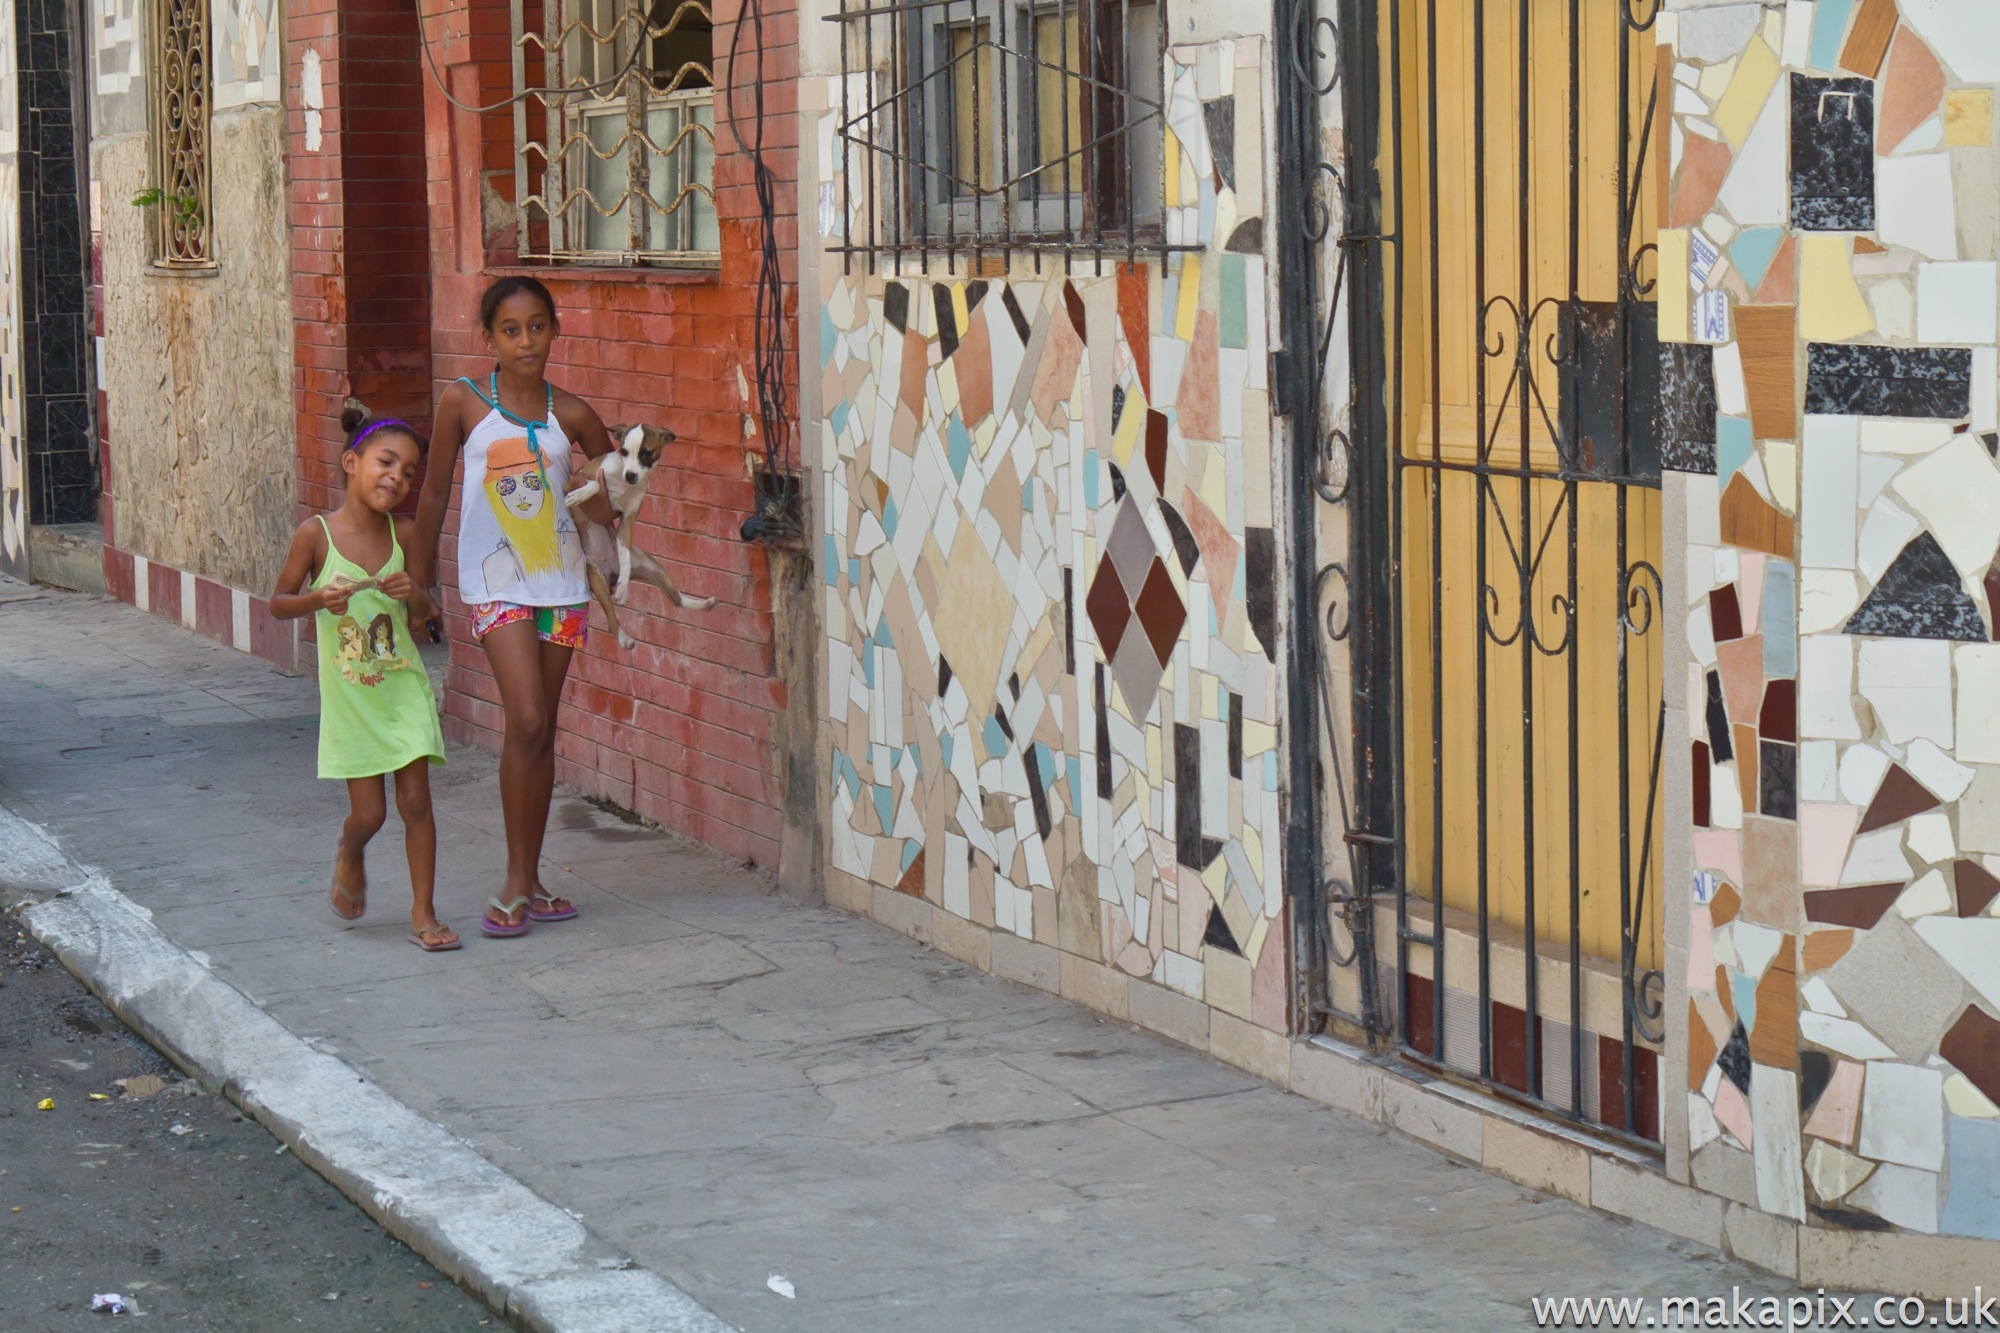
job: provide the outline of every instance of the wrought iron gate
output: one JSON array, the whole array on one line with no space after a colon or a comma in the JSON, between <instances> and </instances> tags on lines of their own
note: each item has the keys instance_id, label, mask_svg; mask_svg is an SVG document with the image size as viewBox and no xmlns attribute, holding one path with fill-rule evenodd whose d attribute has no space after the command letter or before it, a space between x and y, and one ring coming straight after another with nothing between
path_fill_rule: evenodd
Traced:
<instances>
[{"instance_id":1,"label":"wrought iron gate","mask_svg":"<svg viewBox=\"0 0 2000 1333\"><path fill-rule=\"evenodd\" d=\"M1292 791L1325 793L1319 805L1295 797L1289 852L1322 899L1300 913L1301 999L1317 1023L1344 1023L1411 1059L1641 1142L1659 1139L1661 667L1654 232L1666 127L1650 0L1278 0L1282 177L1283 387L1292 428L1294 669L1320 689L1294 692L1293 736L1322 735L1323 749L1293 745ZM1319 845L1314 820L1338 825L1339 851Z\"/></svg>"}]
</instances>

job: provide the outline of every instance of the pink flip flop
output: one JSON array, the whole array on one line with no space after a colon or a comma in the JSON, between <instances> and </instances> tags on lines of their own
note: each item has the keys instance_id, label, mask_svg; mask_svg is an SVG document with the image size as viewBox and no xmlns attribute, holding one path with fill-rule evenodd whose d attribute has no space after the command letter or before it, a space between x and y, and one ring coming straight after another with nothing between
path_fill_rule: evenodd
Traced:
<instances>
[{"instance_id":1,"label":"pink flip flop","mask_svg":"<svg viewBox=\"0 0 2000 1333\"><path fill-rule=\"evenodd\" d=\"M559 896L544 892L532 895L527 916L527 920L539 923L547 923L565 921L576 918L579 914L573 903L560 911L552 910L539 910L532 904L540 902L552 905L559 900Z\"/></svg>"},{"instance_id":2,"label":"pink flip flop","mask_svg":"<svg viewBox=\"0 0 2000 1333\"><path fill-rule=\"evenodd\" d=\"M508 924L504 921L497 921L490 915L482 915L480 924L482 932L488 936L498 938L511 938L528 934L530 929L529 920L525 918L517 924ZM517 898L510 903L504 903L496 898L489 900L490 906L507 918L530 900Z\"/></svg>"}]
</instances>

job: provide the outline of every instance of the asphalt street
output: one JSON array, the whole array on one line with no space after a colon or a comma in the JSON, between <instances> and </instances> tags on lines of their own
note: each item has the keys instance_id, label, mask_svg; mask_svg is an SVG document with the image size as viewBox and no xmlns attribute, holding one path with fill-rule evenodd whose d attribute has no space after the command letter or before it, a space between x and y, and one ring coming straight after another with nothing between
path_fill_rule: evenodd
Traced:
<instances>
[{"instance_id":1,"label":"asphalt street","mask_svg":"<svg viewBox=\"0 0 2000 1333\"><path fill-rule=\"evenodd\" d=\"M92 1295L116 1292L149 1327L255 1333L281 1329L439 1333L495 1326L501 1322L351 1204L225 1099L202 1091L129 1030L20 931L11 917L0 917L0 1296L0 1328L12 1333L107 1327L106 1315L90 1313Z\"/></svg>"}]
</instances>

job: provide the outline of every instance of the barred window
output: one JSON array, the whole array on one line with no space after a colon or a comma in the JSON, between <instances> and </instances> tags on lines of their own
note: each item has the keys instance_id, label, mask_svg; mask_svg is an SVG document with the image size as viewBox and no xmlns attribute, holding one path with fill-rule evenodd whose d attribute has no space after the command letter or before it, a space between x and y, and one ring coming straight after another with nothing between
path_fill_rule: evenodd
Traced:
<instances>
[{"instance_id":1,"label":"barred window","mask_svg":"<svg viewBox=\"0 0 2000 1333\"><path fill-rule=\"evenodd\" d=\"M842 0L843 70L839 168L847 199L842 248L850 252L967 255L1013 251L1154 251L1171 248L1162 229L1162 162L1166 116L1162 93L1166 6L1153 0L914 0Z\"/></svg>"},{"instance_id":2,"label":"barred window","mask_svg":"<svg viewBox=\"0 0 2000 1333\"><path fill-rule=\"evenodd\" d=\"M159 268L198 269L214 266L210 181L210 123L212 84L209 56L209 0L158 0L151 25L152 62L151 123L153 185L134 201L147 209L152 221L154 259Z\"/></svg>"},{"instance_id":3,"label":"barred window","mask_svg":"<svg viewBox=\"0 0 2000 1333\"><path fill-rule=\"evenodd\" d=\"M713 22L705 0L515 0L514 4L515 182L521 253L525 258L632 264L714 263L719 246L713 189Z\"/></svg>"}]
</instances>

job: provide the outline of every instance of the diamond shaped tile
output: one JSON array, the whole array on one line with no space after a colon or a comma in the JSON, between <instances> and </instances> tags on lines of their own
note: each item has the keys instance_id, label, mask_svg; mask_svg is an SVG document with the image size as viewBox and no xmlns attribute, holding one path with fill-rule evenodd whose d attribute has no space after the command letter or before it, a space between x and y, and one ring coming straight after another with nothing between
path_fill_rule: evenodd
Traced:
<instances>
[{"instance_id":1,"label":"diamond shaped tile","mask_svg":"<svg viewBox=\"0 0 2000 1333\"><path fill-rule=\"evenodd\" d=\"M1125 701L1127 710L1135 721L1143 723L1152 711L1159 692L1159 684L1164 669L1144 633L1128 633L1111 661L1113 677Z\"/></svg>"},{"instance_id":2,"label":"diamond shaped tile","mask_svg":"<svg viewBox=\"0 0 2000 1333\"><path fill-rule=\"evenodd\" d=\"M1162 667L1167 663L1186 620L1186 609L1163 562L1155 558L1139 595L1134 602L1135 616L1144 630Z\"/></svg>"},{"instance_id":3,"label":"diamond shaped tile","mask_svg":"<svg viewBox=\"0 0 2000 1333\"><path fill-rule=\"evenodd\" d=\"M1120 504L1110 535L1105 543L1105 556L1117 570L1127 595L1135 601L1158 554L1156 546L1136 503L1128 497Z\"/></svg>"},{"instance_id":4,"label":"diamond shaped tile","mask_svg":"<svg viewBox=\"0 0 2000 1333\"><path fill-rule=\"evenodd\" d=\"M1108 557L1100 562L1086 598L1086 611L1107 660L1114 659L1130 621L1130 604L1112 561Z\"/></svg>"}]
</instances>

